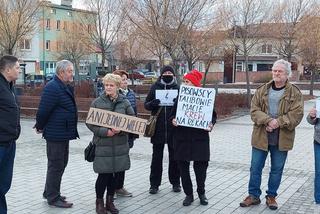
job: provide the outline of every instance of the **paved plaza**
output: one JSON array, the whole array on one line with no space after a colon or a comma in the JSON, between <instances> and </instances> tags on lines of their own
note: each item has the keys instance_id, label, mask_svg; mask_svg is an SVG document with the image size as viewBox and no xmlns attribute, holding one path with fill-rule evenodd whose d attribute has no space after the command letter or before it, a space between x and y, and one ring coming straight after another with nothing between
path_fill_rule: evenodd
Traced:
<instances>
[{"instance_id":1,"label":"paved plaza","mask_svg":"<svg viewBox=\"0 0 320 214\"><path fill-rule=\"evenodd\" d=\"M149 184L149 175L152 147L148 138L140 137L130 151L131 161L131 169L126 173L125 186L134 196L130 198L119 198L115 200L116 206L120 209L120 213L141 214L148 214L159 213L163 214L180 213L204 213L208 214L219 213L225 214L232 213L320 213L320 206L313 204L313 182L314 172L313 149L313 127L306 122L305 117L297 129L294 149L289 153L281 185L279 190L278 203L280 208L276 211L272 211L267 208L263 196L261 205L248 208L239 208L239 203L247 194L247 189L249 174L251 147L250 143L252 127L252 123L249 114L232 118L218 122L211 133L211 160L209 165L206 183L206 193L209 200L209 205L205 206L200 205L195 191L196 199L190 207L183 207L182 202L185 196L183 192L179 193L173 193L167 176L168 156L165 155L163 179L159 194L153 195L148 194ZM29 119L22 119L22 133L17 143L17 152L15 162L13 182L11 189L7 195L9 214L23 214L28 213L33 214L44 213L49 214L72 213L76 214L87 213L95 214L95 191L94 186L97 175L92 171L92 164L84 161L83 151L92 137L92 133L87 129L84 123L79 123L78 127L81 139L70 142L70 154L68 166L63 177L62 186L62 194L67 196L69 201L75 203L72 209L63 209L50 207L42 197L42 193L44 185L46 172L46 155L45 141L31 129L36 121ZM269 157L266 162L267 166L263 172L262 185L263 194L266 190L270 162ZM314 100L305 102L305 116L313 104ZM196 190L194 181L194 191Z\"/></svg>"}]
</instances>

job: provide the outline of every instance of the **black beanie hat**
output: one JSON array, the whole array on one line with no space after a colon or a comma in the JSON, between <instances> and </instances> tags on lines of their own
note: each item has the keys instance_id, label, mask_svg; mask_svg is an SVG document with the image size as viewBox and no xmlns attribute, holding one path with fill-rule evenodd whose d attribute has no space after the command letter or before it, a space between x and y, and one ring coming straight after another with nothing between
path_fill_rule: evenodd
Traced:
<instances>
[{"instance_id":1,"label":"black beanie hat","mask_svg":"<svg viewBox=\"0 0 320 214\"><path fill-rule=\"evenodd\" d=\"M169 72L173 73L174 76L175 74L173 67L169 65L165 65L164 68L163 66L160 72L160 75L161 77L163 73L167 71L171 71Z\"/></svg>"}]
</instances>

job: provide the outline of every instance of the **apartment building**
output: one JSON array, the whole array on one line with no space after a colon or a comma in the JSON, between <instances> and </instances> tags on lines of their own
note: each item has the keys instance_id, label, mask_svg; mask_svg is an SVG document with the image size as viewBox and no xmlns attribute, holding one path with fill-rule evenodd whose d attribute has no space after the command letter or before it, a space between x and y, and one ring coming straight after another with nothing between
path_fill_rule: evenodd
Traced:
<instances>
[{"instance_id":1,"label":"apartment building","mask_svg":"<svg viewBox=\"0 0 320 214\"><path fill-rule=\"evenodd\" d=\"M56 63L58 60L68 58L71 51L77 51L81 52L78 57L78 62L76 66L80 74L88 74L90 63L96 61L96 57L87 45L87 42L81 41L85 39L89 41L89 37L94 25L94 18L92 18L95 14L89 11L78 9L72 7L72 0L62 0L60 5L51 3L50 1L42 1L39 13L39 17L37 25L37 30L32 34L22 39L19 43L17 54L25 63L25 74L40 74L50 78L55 72Z\"/></svg>"}]
</instances>

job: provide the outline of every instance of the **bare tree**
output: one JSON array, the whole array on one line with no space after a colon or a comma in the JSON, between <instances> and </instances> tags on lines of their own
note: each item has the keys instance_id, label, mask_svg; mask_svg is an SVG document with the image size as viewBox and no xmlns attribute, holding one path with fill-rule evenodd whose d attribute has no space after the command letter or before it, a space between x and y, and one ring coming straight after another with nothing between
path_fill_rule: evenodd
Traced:
<instances>
[{"instance_id":1,"label":"bare tree","mask_svg":"<svg viewBox=\"0 0 320 214\"><path fill-rule=\"evenodd\" d=\"M140 44L142 48L146 50L146 52L151 54L152 55L157 57L159 61L159 65L161 68L164 64L164 61L166 53L167 53L165 47L160 43L156 40L155 40L151 30L150 34L145 34L144 32L148 31L148 29L142 31L138 29L137 30L138 34L139 32L139 37L141 40ZM139 26L142 27L143 25Z\"/></svg>"},{"instance_id":2,"label":"bare tree","mask_svg":"<svg viewBox=\"0 0 320 214\"><path fill-rule=\"evenodd\" d=\"M306 16L311 15L313 12L312 8L315 6L314 0L287 0L281 2L279 7L275 11L274 18L274 22L279 24L277 26L277 31L272 32L278 40L278 44L275 46L277 51L279 55L283 56L286 60L291 61L293 56L299 52L299 44L302 38L299 35L299 31L301 31L303 27L301 23L302 19Z\"/></svg>"},{"instance_id":3,"label":"bare tree","mask_svg":"<svg viewBox=\"0 0 320 214\"><path fill-rule=\"evenodd\" d=\"M36 24L39 18L37 14L40 6L39 0L0 0L0 39L0 45L4 54L14 54L17 43L24 37L33 33L36 27Z\"/></svg>"},{"instance_id":4,"label":"bare tree","mask_svg":"<svg viewBox=\"0 0 320 214\"><path fill-rule=\"evenodd\" d=\"M182 40L182 36L187 26L194 25L196 21L202 16L202 12L209 1L210 0L133 0L131 12L129 15L129 19L145 34L149 35L148 37L152 39L157 43L162 45L170 56L175 67L178 68L178 62L181 57L181 52L180 45Z\"/></svg>"},{"instance_id":5,"label":"bare tree","mask_svg":"<svg viewBox=\"0 0 320 214\"><path fill-rule=\"evenodd\" d=\"M220 56L222 56L223 46L223 42L226 38L226 36L225 32L221 31L213 31L212 34L208 37L204 39L202 44L201 55L199 59L204 62L205 72L203 80L203 86L207 85L206 84L207 75L212 64L217 61L219 60Z\"/></svg>"},{"instance_id":6,"label":"bare tree","mask_svg":"<svg viewBox=\"0 0 320 214\"><path fill-rule=\"evenodd\" d=\"M224 2L220 11L222 12L221 16L225 18L225 25L233 30L230 33L230 40L232 45L238 50L238 54L244 56L244 64L246 75L247 103L248 107L250 106L251 100L250 82L249 78L248 59L249 55L260 42L263 36L264 30L263 23L269 20L268 15L270 13L269 9L270 9L268 0L229 0Z\"/></svg>"},{"instance_id":7,"label":"bare tree","mask_svg":"<svg viewBox=\"0 0 320 214\"><path fill-rule=\"evenodd\" d=\"M81 60L86 60L92 52L94 46L87 28L88 25L85 26L79 23L73 23L71 29L67 29L64 31L60 31L57 41L57 47L56 54L58 59L65 59L69 60L74 64L75 68L75 77L79 82L79 73L80 69L79 65Z\"/></svg>"},{"instance_id":8,"label":"bare tree","mask_svg":"<svg viewBox=\"0 0 320 214\"><path fill-rule=\"evenodd\" d=\"M307 69L311 71L311 79L310 90L309 95L313 95L314 84L315 78L315 74L318 73L318 72L320 61L319 62L320 56L320 18L312 16L313 17L307 17L302 20L303 27L299 33L299 37L303 38L300 40L299 45L299 49L301 52L300 54L302 58L304 66L308 67L309 68Z\"/></svg>"},{"instance_id":9,"label":"bare tree","mask_svg":"<svg viewBox=\"0 0 320 214\"><path fill-rule=\"evenodd\" d=\"M125 22L127 23L123 24L122 28L119 34L118 39L117 55L119 55L120 61L120 65L123 69L130 70L134 69L134 68L145 60L147 55L145 54L146 52L142 47L141 49L141 44L143 44L143 37L142 39L140 35L138 30L137 32L136 26L133 25L129 22Z\"/></svg>"},{"instance_id":10,"label":"bare tree","mask_svg":"<svg viewBox=\"0 0 320 214\"><path fill-rule=\"evenodd\" d=\"M194 16L193 20L191 21L189 25L184 26L183 30L184 30L181 34L181 40L180 47L183 53L184 57L188 64L188 70L192 70L194 65L199 59L203 54L205 52L207 52L207 48L212 48L208 42L212 41L212 37L215 31L216 31L220 28L217 24L217 20L214 13L213 13L216 1L212 0L214 1L209 1L203 2L201 10L198 10L198 14Z\"/></svg>"},{"instance_id":11,"label":"bare tree","mask_svg":"<svg viewBox=\"0 0 320 214\"><path fill-rule=\"evenodd\" d=\"M92 32L90 35L96 46L101 52L102 58L101 64L102 66L102 71L105 72L105 63L108 58L108 55L112 55L112 53L108 53L113 43L116 39L121 26L126 15L126 8L125 10L126 0L116 0L118 1L110 0L87 0L86 2L88 10L94 12L97 16L88 16L85 18L90 20L84 20L85 24L89 22L95 23ZM109 66L109 72L111 69Z\"/></svg>"}]
</instances>

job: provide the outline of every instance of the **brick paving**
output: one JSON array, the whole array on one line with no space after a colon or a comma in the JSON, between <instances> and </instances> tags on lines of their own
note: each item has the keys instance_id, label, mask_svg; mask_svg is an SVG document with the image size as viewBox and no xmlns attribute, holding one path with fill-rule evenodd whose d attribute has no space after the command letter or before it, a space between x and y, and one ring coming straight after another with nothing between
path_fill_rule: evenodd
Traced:
<instances>
[{"instance_id":1,"label":"brick paving","mask_svg":"<svg viewBox=\"0 0 320 214\"><path fill-rule=\"evenodd\" d=\"M126 174L125 187L135 195L130 198L119 198L115 200L116 206L120 209L120 213L140 214L149 213L159 213L163 214L180 213L203 213L207 214L218 213L224 214L233 213L320 213L320 206L313 204L313 178L314 174L313 151L313 127L307 123L304 119L297 129L294 149L289 153L278 197L279 208L276 212L269 210L265 205L264 194L261 198L262 202L260 205L248 208L239 208L239 203L247 194L251 149L250 143L252 124L249 114L217 122L211 136L211 160L209 164L206 186L207 196L209 200L209 206L201 206L195 193L196 199L190 207L183 207L182 202L184 198L184 193L175 193L171 191L171 186L167 177L167 154L165 154L163 181L158 194L152 195L148 194L149 184L149 172L152 147L147 138L139 137L131 151L131 168ZM17 144L17 152L15 162L13 183L11 189L7 195L9 214L37 214L44 213L48 214L63 213L95 213L95 192L94 187L96 176L92 169L92 164L84 161L83 156L83 150L93 135L83 123L79 123L79 131L81 139L71 142L69 163L63 178L61 192L75 205L70 209L62 209L50 207L42 197L42 193L45 180L46 164L45 141L30 128L34 125L34 120L22 119L22 133ZM266 162L266 167L263 172L262 185L262 192L266 190L270 162L269 157ZM305 103L305 115L315 101L309 101ZM195 180L193 179L195 191ZM195 173L191 172L193 177Z\"/></svg>"}]
</instances>

